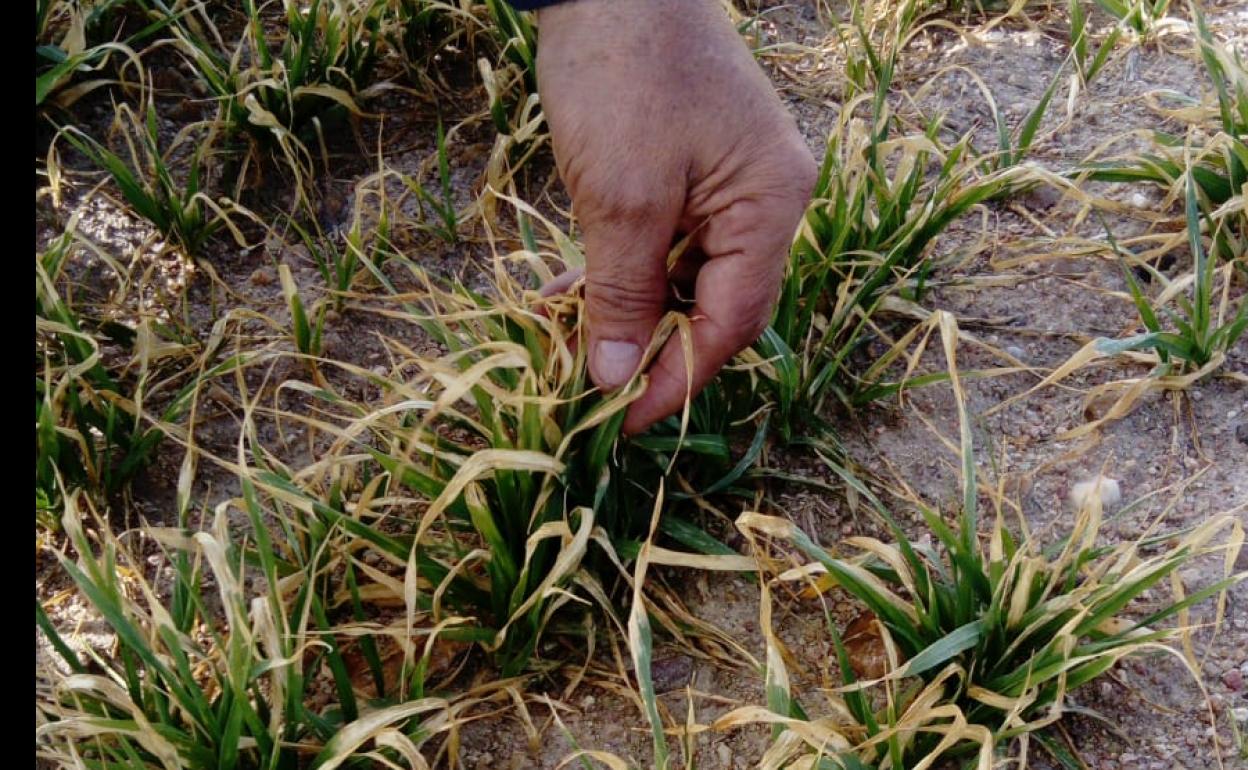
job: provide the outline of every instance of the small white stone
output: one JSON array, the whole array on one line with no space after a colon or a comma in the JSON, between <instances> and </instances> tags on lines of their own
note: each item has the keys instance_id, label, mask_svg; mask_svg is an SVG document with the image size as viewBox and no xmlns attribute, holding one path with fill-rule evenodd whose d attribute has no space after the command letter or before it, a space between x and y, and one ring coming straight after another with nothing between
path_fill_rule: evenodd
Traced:
<instances>
[{"instance_id":1,"label":"small white stone","mask_svg":"<svg viewBox=\"0 0 1248 770\"><path fill-rule=\"evenodd\" d=\"M1102 508L1111 508L1117 505L1121 500L1121 490L1117 480L1102 476L1098 476L1091 479L1077 483L1072 487L1069 497L1072 506L1077 510L1083 509L1094 499L1098 499Z\"/></svg>"},{"instance_id":2,"label":"small white stone","mask_svg":"<svg viewBox=\"0 0 1248 770\"><path fill-rule=\"evenodd\" d=\"M1239 707L1231 709L1231 714L1237 723L1248 723L1248 707Z\"/></svg>"}]
</instances>

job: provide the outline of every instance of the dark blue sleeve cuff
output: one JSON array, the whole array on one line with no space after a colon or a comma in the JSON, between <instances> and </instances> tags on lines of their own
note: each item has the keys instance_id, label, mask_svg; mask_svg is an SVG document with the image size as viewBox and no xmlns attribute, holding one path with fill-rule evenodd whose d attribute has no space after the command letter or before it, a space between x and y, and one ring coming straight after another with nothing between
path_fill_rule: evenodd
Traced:
<instances>
[{"instance_id":1,"label":"dark blue sleeve cuff","mask_svg":"<svg viewBox=\"0 0 1248 770\"><path fill-rule=\"evenodd\" d=\"M509 4L518 10L534 10L562 2L565 0L508 0Z\"/></svg>"}]
</instances>

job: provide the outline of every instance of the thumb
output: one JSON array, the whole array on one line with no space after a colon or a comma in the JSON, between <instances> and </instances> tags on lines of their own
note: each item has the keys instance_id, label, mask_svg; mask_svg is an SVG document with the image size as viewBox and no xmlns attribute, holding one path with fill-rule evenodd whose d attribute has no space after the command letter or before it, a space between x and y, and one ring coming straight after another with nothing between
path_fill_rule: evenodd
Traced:
<instances>
[{"instance_id":1,"label":"thumb","mask_svg":"<svg viewBox=\"0 0 1248 770\"><path fill-rule=\"evenodd\" d=\"M664 216L651 209L643 213L630 211L605 219L595 219L584 223L587 260L585 292L589 345L589 370L594 383L605 390L614 390L626 384L639 368L644 351L666 310L668 291L666 259L675 225L674 218L663 223Z\"/></svg>"}]
</instances>

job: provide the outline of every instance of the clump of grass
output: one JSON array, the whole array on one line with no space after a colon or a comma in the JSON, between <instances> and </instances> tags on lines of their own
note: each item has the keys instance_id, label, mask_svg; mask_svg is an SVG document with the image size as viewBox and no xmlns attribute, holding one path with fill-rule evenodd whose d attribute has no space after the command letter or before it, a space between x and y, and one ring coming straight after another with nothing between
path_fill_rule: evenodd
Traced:
<instances>
[{"instance_id":1,"label":"clump of grass","mask_svg":"<svg viewBox=\"0 0 1248 770\"><path fill-rule=\"evenodd\" d=\"M1237 53L1216 42L1198 5L1190 5L1196 33L1195 44L1213 88L1216 109L1210 109L1201 97L1170 91L1161 93L1166 105L1178 105L1165 111L1189 125L1187 138L1162 132L1150 132L1154 152L1134 154L1109 161L1087 161L1069 175L1101 181L1150 183L1168 189L1168 200L1185 200L1188 177L1194 182L1202 219L1201 228L1213 237L1212 253L1215 258L1233 261L1248 251L1248 213L1240 203L1248 175L1248 71Z\"/></svg>"},{"instance_id":2,"label":"clump of grass","mask_svg":"<svg viewBox=\"0 0 1248 770\"><path fill-rule=\"evenodd\" d=\"M428 80L425 70L435 56L465 47L471 48L480 24L469 4L458 5L432 0L389 0L384 15L383 34L391 49L398 53L400 62L410 79L419 82Z\"/></svg>"},{"instance_id":3,"label":"clump of grass","mask_svg":"<svg viewBox=\"0 0 1248 770\"><path fill-rule=\"evenodd\" d=\"M287 3L280 23L266 15L266 3L244 2L245 30L231 51L221 51L222 33L202 13L191 22L173 26L183 57L219 103L218 120L223 123L228 137L248 137L265 150L276 150L295 176L299 195L310 172L311 147L320 146L324 154L324 127L351 114L363 114L356 99L372 79L379 60L385 0L351 0L344 2ZM248 152L239 167L241 178L252 153Z\"/></svg>"},{"instance_id":4,"label":"clump of grass","mask_svg":"<svg viewBox=\"0 0 1248 770\"><path fill-rule=\"evenodd\" d=\"M36 601L36 621L65 662L68 675L50 667L37 684L36 749L44 760L106 768L153 766L199 768L335 766L416 756L423 745L457 724L455 699L433 697L374 703L368 709L356 699L322 593L325 552L339 535L333 530L309 530L300 550L272 542L255 487L244 480L243 498L221 507L207 531L192 531L183 505L179 528L148 528L142 533L159 547L160 563L173 573L171 593L150 574L142 544L118 537L84 500L71 492L63 519L76 558L65 552L57 554L62 568L116 635L120 653L114 661L74 651ZM245 513L250 526L245 546L232 534L228 511L235 506ZM335 695L318 707L310 704L327 677ZM248 589L248 574L264 579L260 590ZM80 519L90 523L91 536Z\"/></svg>"},{"instance_id":5,"label":"clump of grass","mask_svg":"<svg viewBox=\"0 0 1248 770\"><path fill-rule=\"evenodd\" d=\"M1157 270L1151 273L1167 286L1162 295L1174 298L1180 312L1173 312L1162 302L1155 303L1146 296L1132 270L1124 266L1123 273L1147 333L1124 340L1103 340L1100 351L1153 350L1159 357L1158 377L1175 371L1200 370L1216 360L1221 360L1248 327L1248 302L1240 297L1237 310L1228 314L1231 275L1229 263L1223 270L1224 289L1220 303L1215 295L1215 277L1218 271L1217 260L1207 252L1202 235L1202 215L1197 199L1198 182L1189 168L1186 184L1186 218L1189 249L1193 258L1193 285L1190 299L1181 289L1181 284L1169 282ZM1214 220L1211 241L1215 250L1228 223ZM1175 329L1171 332L1163 328L1158 305Z\"/></svg>"},{"instance_id":6,"label":"clump of grass","mask_svg":"<svg viewBox=\"0 0 1248 770\"><path fill-rule=\"evenodd\" d=\"M611 474L608 462L629 397L600 400L585 397L587 385L583 355L571 354L556 310L546 322L511 296L498 305L459 286L447 292L432 289L423 327L450 351L447 357L421 366L430 391L430 416L418 420L424 430L390 448L390 456L415 455L421 462L393 468L408 485L416 485L436 500L424 526L444 526L435 519L446 511L470 524L488 551L489 604L496 631L493 642L505 674L514 674L527 664L552 609L567 600L549 591L570 581L589 548L592 528L622 514L624 519L604 526L620 535L629 532L629 510L607 510ZM470 431L463 442L436 441L431 417ZM467 316L466 323L448 323L443 319Z\"/></svg>"},{"instance_id":7,"label":"clump of grass","mask_svg":"<svg viewBox=\"0 0 1248 770\"><path fill-rule=\"evenodd\" d=\"M158 18L120 40L112 38L112 32L124 25L126 12L137 10L146 15L150 10L148 3L138 0L108 0L87 4L71 3L66 0L36 0L35 37L35 108L47 103L66 108L91 91L118 81L102 77L70 85L76 74L104 71L115 55L125 60L122 70L133 67L141 79L143 70L133 47L157 34L172 22L174 15ZM53 43L53 35L61 37Z\"/></svg>"},{"instance_id":8,"label":"clump of grass","mask_svg":"<svg viewBox=\"0 0 1248 770\"><path fill-rule=\"evenodd\" d=\"M1037 184L1043 175L1023 164L1058 84L1060 72L1021 125L1011 132L983 83L979 82L997 125L999 145L995 152L981 154L972 144L970 132L950 146L941 142L942 121L928 120L923 132L896 136L900 122L889 103L899 53L916 31L913 27L923 10L920 3L906 2L881 29L878 23L869 34L861 6L854 5L852 24L839 29L848 60L845 104L829 139L813 199L792 247L788 272L772 322L748 358L757 366L774 406L776 427L786 442L812 435L825 445L833 433L821 416L828 404L838 401L850 407L881 392L851 373L852 356L878 334L876 314L890 295L919 301L935 264L928 257L935 240L954 222L984 202L1000 200Z\"/></svg>"},{"instance_id":9,"label":"clump of grass","mask_svg":"<svg viewBox=\"0 0 1248 770\"><path fill-rule=\"evenodd\" d=\"M925 552L895 527L893 545L861 537L844 543L859 552L855 558L834 558L788 521L777 517L746 516L740 525L792 543L828 571L820 587L838 585L871 609L878 621L883 644L896 666L883 679L858 682L850 658L833 624L829 624L846 687L840 724L820 729L843 736L855 759L874 767L887 756L895 768L968 752L975 743L987 749L1050 726L1061 717L1067 693L1107 672L1117 661L1176 641L1187 633L1186 628L1159 625L1248 577L1235 575L1174 598L1140 618L1124 611L1130 602L1201 555L1238 550L1212 541L1223 532L1232 543L1243 535L1234 516L1214 517L1188 534L1161 533L1138 542L1109 547L1095 545L1100 510L1082 510L1062 548L1046 551L1025 536L1019 543L998 518L987 549L974 533L975 511L964 511L952 527L932 510L921 511L944 552ZM871 706L871 690L886 690L889 705L882 711ZM805 753L818 746L813 741L789 740L790 750ZM1196 661L1184 659L1194 677L1199 677ZM858 767L846 757L832 767ZM1166 651L1183 658L1177 647Z\"/></svg>"},{"instance_id":10,"label":"clump of grass","mask_svg":"<svg viewBox=\"0 0 1248 770\"><path fill-rule=\"evenodd\" d=\"M490 97L490 113L496 129L502 135L511 135L526 123L522 116L527 100L537 94L536 71L537 39L536 28L528 14L517 11L503 0L485 0L490 20L489 30L500 53L500 65L505 63L504 72L486 67L483 71ZM517 83L519 89L513 89L507 81ZM518 90L518 97L509 95L512 90Z\"/></svg>"},{"instance_id":11,"label":"clump of grass","mask_svg":"<svg viewBox=\"0 0 1248 770\"><path fill-rule=\"evenodd\" d=\"M378 285L394 292L394 287L381 270L391 258L401 250L399 240L406 224L398 214L404 202L402 198L392 200L386 193L386 181L395 173L385 168L356 187L350 226L336 225L328 232L323 231L320 220L314 217L302 224L299 217L287 216L286 223L313 262L332 298L332 309L341 313L350 294ZM289 232L278 234L280 242L287 242ZM376 212L368 218L365 212Z\"/></svg>"},{"instance_id":12,"label":"clump of grass","mask_svg":"<svg viewBox=\"0 0 1248 770\"><path fill-rule=\"evenodd\" d=\"M933 265L926 257L934 241L952 222L982 202L1007 196L1034 182L1028 169L1016 165L984 176L971 152L968 136L948 149L938 144L936 123L923 134L890 139L887 104L877 95L875 119L870 124L849 116L867 96L847 104L829 142L813 199L791 252L789 269L771 326L755 348L766 364L761 370L773 394L779 430L788 439L800 423L819 425L822 408L833 398L850 405L861 386L849 372L850 356L870 338L872 318L884 297L901 285L917 298Z\"/></svg>"},{"instance_id":13,"label":"clump of grass","mask_svg":"<svg viewBox=\"0 0 1248 770\"><path fill-rule=\"evenodd\" d=\"M1172 0L1096 0L1096 5L1119 22L1122 27L1129 29L1142 41L1149 39L1162 21L1166 19Z\"/></svg>"},{"instance_id":14,"label":"clump of grass","mask_svg":"<svg viewBox=\"0 0 1248 770\"><path fill-rule=\"evenodd\" d=\"M246 243L241 232L234 227L226 210L204 191L208 155L214 139L211 135L191 149L185 172L179 173L171 157L185 144L196 140L193 134L196 127L178 133L163 150L156 107L150 97L138 113L126 104L116 105L113 129L126 149L124 157L74 126L65 127L59 134L98 167L107 172L133 210L154 225L164 237L176 241L188 254L196 255L208 240L222 227L228 227L239 244Z\"/></svg>"},{"instance_id":15,"label":"clump of grass","mask_svg":"<svg viewBox=\"0 0 1248 770\"><path fill-rule=\"evenodd\" d=\"M437 127L436 140L437 191L432 192L416 178L400 173L399 178L408 191L415 195L420 216L420 228L432 233L448 244L458 243L460 221L454 198L451 177L446 134L440 120ZM426 209L432 213L433 217L426 217Z\"/></svg>"},{"instance_id":16,"label":"clump of grass","mask_svg":"<svg viewBox=\"0 0 1248 770\"><path fill-rule=\"evenodd\" d=\"M349 309L417 323L445 352L422 356L396 340L389 343L404 378L368 377L383 388L383 403L361 411L323 384L313 394L345 419L329 457L340 457L356 478L379 478L379 494L414 496L427 503L400 545L371 519L355 534L393 557L415 560L407 568L434 592L401 597L412 613L428 613L435 624L457 616L457 626L491 653L506 676L520 673L532 663L539 639L577 591L597 602L607 601L614 574L637 554L660 478L680 473L688 495L729 493L761 450L757 436L745 458L735 460L723 434L695 432L712 410L703 406L690 421L672 420L633 442L617 442L625 411L644 385L640 380L611 397L595 392L588 379L578 297L564 296L541 300L509 274L513 263L530 266L540 279L552 277L526 225L531 247L496 261L488 296L457 281L438 281L396 253L392 258L410 269L421 290L380 300L352 302ZM674 510L663 532L697 551L725 553L728 549ZM564 257L576 261L580 253L563 237ZM675 314L665 323L669 334L679 326Z\"/></svg>"},{"instance_id":17,"label":"clump of grass","mask_svg":"<svg viewBox=\"0 0 1248 770\"><path fill-rule=\"evenodd\" d=\"M62 503L62 491L84 489L103 499L119 491L149 460L164 436L160 429L145 425L141 412L146 365L144 360L137 388L124 387L116 370L102 359L102 337L84 323L80 313L59 289L65 267L77 242L72 223L68 230L50 243L44 252L36 255L36 348L35 377L36 519L46 526L54 526Z\"/></svg>"},{"instance_id":18,"label":"clump of grass","mask_svg":"<svg viewBox=\"0 0 1248 770\"><path fill-rule=\"evenodd\" d=\"M1220 372L1231 350L1248 328L1248 301L1232 293L1236 275L1248 270L1244 258L1248 244L1248 215L1243 206L1242 188L1248 181L1248 150L1242 140L1248 130L1248 74L1241 62L1212 38L1199 7L1192 6L1198 49L1214 84L1216 110L1189 97L1177 95L1186 106L1175 114L1190 123L1187 139L1153 133L1157 153L1137 154L1111 161L1087 162L1065 175L1072 178L1155 184L1168 190L1162 209L1181 201L1182 215L1175 230L1150 233L1129 240L1147 244L1138 250L1126 242L1120 244L1106 226L1108 246L1119 258L1130 299L1139 313L1143 332L1119 339L1097 338L1088 343L1033 388L993 408L995 412L1039 389L1062 381L1073 372L1098 359L1131 353L1155 365L1146 377L1113 382L1093 388L1087 398L1087 407L1109 396L1114 402L1097 418L1061 435L1062 439L1075 438L1128 413L1137 399L1154 390L1181 390ZM1186 250L1192 267L1173 280L1152 264ZM1161 288L1150 298L1139 277ZM1203 146L1195 144L1203 136Z\"/></svg>"},{"instance_id":19,"label":"clump of grass","mask_svg":"<svg viewBox=\"0 0 1248 770\"><path fill-rule=\"evenodd\" d=\"M747 513L737 522L743 531L791 544L819 566L817 579L809 567L781 577L809 581L818 593L837 585L874 613L892 669L879 680L858 681L834 622L828 621L844 686L834 698L835 713L817 720L807 719L782 691L768 702L783 705L777 723L793 731L768 752L779 762L801 756L837 768L927 766L937 759L978 751L981 765L999 744L1040 731L1061 718L1067 693L1103 674L1124 657L1162 649L1180 659L1198 679L1200 667L1190 650L1188 609L1217 596L1215 627L1221 621L1227 589L1248 577L1248 573L1231 574L1243 538L1242 523L1232 515L1214 516L1184 532L1158 532L1156 522L1137 541L1104 547L1097 542L1102 519L1099 496L1093 495L1063 539L1048 548L1024 528L1018 536L1006 524L1000 499L986 541L980 533L979 497L967 415L954 361L956 330L950 319L940 324L961 423L962 500L952 521L923 505L917 506L938 548L918 544L870 492L865 496L890 530L894 543L858 536L841 543L855 555L841 558L820 547L786 518ZM1227 576L1190 592L1181 584L1180 570L1209 554L1222 558ZM1171 597L1142 612L1130 612L1130 604L1167 579L1175 587ZM885 690L884 708L873 705L870 694ZM769 671L768 682L788 682L782 671ZM768 654L768 667L782 666L782 656ZM1177 617L1179 625L1161 625Z\"/></svg>"},{"instance_id":20,"label":"clump of grass","mask_svg":"<svg viewBox=\"0 0 1248 770\"><path fill-rule=\"evenodd\" d=\"M481 37L501 65L491 69L487 58L481 58L493 119L502 136L517 136L510 153L513 162L529 149L536 96L535 70L536 32L530 19L504 3L486 3L489 23L479 19L475 8L425 0L351 0L340 2L285 3L285 18L273 18L266 4L247 0L243 35L229 50L220 29L202 13L174 27L180 51L220 105L218 115L228 138L245 137L251 144L233 169L241 180L259 150L275 153L296 177L296 191L301 201L317 155L328 165L327 130L350 116L366 116L361 106L375 80L394 71L381 66L396 59L424 91L436 88L428 73L414 69L417 63L429 64L437 51L449 52L453 46L473 47ZM455 212L444 189L421 200L435 211L438 222L431 227L444 239L455 240Z\"/></svg>"},{"instance_id":21,"label":"clump of grass","mask_svg":"<svg viewBox=\"0 0 1248 770\"><path fill-rule=\"evenodd\" d=\"M1084 85L1090 84L1108 61L1111 54L1122 35L1125 28L1122 24L1115 25L1101 42L1090 62L1088 60L1090 33L1087 21L1087 13L1082 0L1069 0L1068 11L1070 22L1070 45L1076 68Z\"/></svg>"}]
</instances>

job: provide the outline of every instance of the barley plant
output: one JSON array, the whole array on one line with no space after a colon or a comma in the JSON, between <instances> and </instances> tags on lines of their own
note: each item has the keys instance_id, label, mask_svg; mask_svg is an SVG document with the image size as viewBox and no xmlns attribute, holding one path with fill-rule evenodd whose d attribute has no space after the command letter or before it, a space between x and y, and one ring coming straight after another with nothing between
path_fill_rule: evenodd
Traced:
<instances>
[{"instance_id":1,"label":"barley plant","mask_svg":"<svg viewBox=\"0 0 1248 770\"><path fill-rule=\"evenodd\" d=\"M1137 540L1109 546L1098 542L1103 518L1101 495L1091 495L1060 539L1045 546L1037 535L1008 524L1002 499L994 498L991 522L981 522L980 496L965 400L955 367L951 378L962 422L960 456L962 498L952 517L916 503L935 544L917 544L876 497L868 496L894 541L855 536L840 543L841 557L819 546L787 518L745 512L737 523L746 533L792 544L818 568L785 571L778 579L805 581L816 596L837 587L865 605L884 651L885 670L860 677L832 618L828 622L844 686L834 698L834 715L814 720L790 701L782 655L768 653L768 704L784 731L770 750L772 762L789 763L799 756L821 768L927 767L940 757L977 756L975 767L990 768L1007 745L1018 741L1025 762L1029 738L1060 759L1064 748L1042 731L1062 718L1066 695L1130 655L1161 650L1183 660L1194 677L1200 665L1191 653L1186 611L1195 604L1218 596L1216 625L1221 623L1227 589L1248 577L1232 570L1243 540L1243 523L1234 515L1212 516L1191 531L1179 533L1149 530ZM1208 554L1223 564L1224 578L1190 590L1179 577L1179 570ZM1131 602L1168 578L1174 589L1171 597L1138 614L1127 611ZM947 359L955 366L956 328L951 318L942 315L937 322Z\"/></svg>"},{"instance_id":2,"label":"barley plant","mask_svg":"<svg viewBox=\"0 0 1248 770\"><path fill-rule=\"evenodd\" d=\"M1020 164L1053 89L1031 113L1018 139L1012 139L998 116L1003 160L987 161L977 153L968 134L949 147L940 140L941 121L932 119L923 133L895 136L897 121L888 99L898 52L896 41L906 36L903 14L893 32L892 48L877 54L862 33L875 91L856 95L845 103L827 144L812 203L794 241L786 281L771 325L756 347L777 413L777 427L790 440L798 423L820 424L825 405L837 402L852 404L873 383L859 381L852 372L853 356L871 339L876 312L887 296L903 291L916 299L933 267L930 253L934 242L950 224L985 202L1006 198L1039 182L1035 173Z\"/></svg>"}]
</instances>

